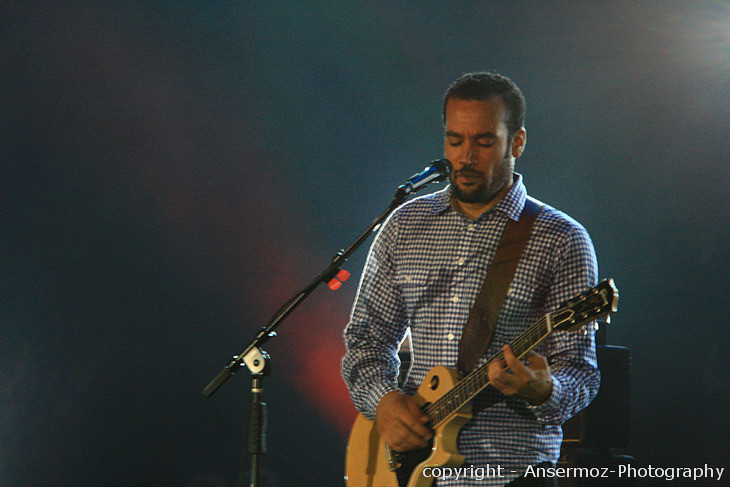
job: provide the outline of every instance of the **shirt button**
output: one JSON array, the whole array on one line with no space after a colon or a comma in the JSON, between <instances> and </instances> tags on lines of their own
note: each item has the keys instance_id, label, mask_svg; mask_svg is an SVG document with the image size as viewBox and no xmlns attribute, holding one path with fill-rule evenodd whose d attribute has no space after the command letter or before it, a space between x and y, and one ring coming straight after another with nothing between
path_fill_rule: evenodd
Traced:
<instances>
[{"instance_id":1,"label":"shirt button","mask_svg":"<svg viewBox=\"0 0 730 487\"><path fill-rule=\"evenodd\" d=\"M474 229L474 224L468 224L467 226L467 230L469 231L473 231Z\"/></svg>"},{"instance_id":2,"label":"shirt button","mask_svg":"<svg viewBox=\"0 0 730 487\"><path fill-rule=\"evenodd\" d=\"M461 300L460 299L457 295L453 295L455 296L452 296L451 300L453 303L457 303Z\"/></svg>"},{"instance_id":3,"label":"shirt button","mask_svg":"<svg viewBox=\"0 0 730 487\"><path fill-rule=\"evenodd\" d=\"M457 264L460 266L464 265L465 261L466 260L462 257L461 257L457 260Z\"/></svg>"},{"instance_id":4,"label":"shirt button","mask_svg":"<svg viewBox=\"0 0 730 487\"><path fill-rule=\"evenodd\" d=\"M453 333L450 333L447 335L447 339L451 341L451 339L452 341L455 337Z\"/></svg>"}]
</instances>

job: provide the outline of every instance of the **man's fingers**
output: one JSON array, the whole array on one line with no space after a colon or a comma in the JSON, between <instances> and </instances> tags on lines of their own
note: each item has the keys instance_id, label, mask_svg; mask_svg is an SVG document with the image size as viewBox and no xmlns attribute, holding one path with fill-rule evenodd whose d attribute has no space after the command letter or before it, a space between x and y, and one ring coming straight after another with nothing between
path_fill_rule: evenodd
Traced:
<instances>
[{"instance_id":1,"label":"man's fingers","mask_svg":"<svg viewBox=\"0 0 730 487\"><path fill-rule=\"evenodd\" d=\"M514 393L515 390L512 383L515 381L514 374L506 368L507 365L505 360L496 360L488 365L488 376L491 384L500 391L507 394Z\"/></svg>"},{"instance_id":2,"label":"man's fingers","mask_svg":"<svg viewBox=\"0 0 730 487\"><path fill-rule=\"evenodd\" d=\"M431 431L427 428L422 420L418 420L414 421L410 418L406 418L401 424L408 434L418 438L423 442L429 441L432 435Z\"/></svg>"},{"instance_id":3,"label":"man's fingers","mask_svg":"<svg viewBox=\"0 0 730 487\"><path fill-rule=\"evenodd\" d=\"M421 413L420 408L416 411L410 411L405 415L399 416L398 420L403 428L410 434L419 438L424 441L430 439L432 435L431 430L426 427L426 425L429 421L428 417L427 417Z\"/></svg>"},{"instance_id":4,"label":"man's fingers","mask_svg":"<svg viewBox=\"0 0 730 487\"><path fill-rule=\"evenodd\" d=\"M529 374L528 369L523 362L518 359L508 345L503 346L503 353L507 366L514 372L522 374L527 373ZM547 359L542 355L530 350L523 357L529 366L529 369L536 370L546 370L548 367Z\"/></svg>"},{"instance_id":5,"label":"man's fingers","mask_svg":"<svg viewBox=\"0 0 730 487\"><path fill-rule=\"evenodd\" d=\"M503 349L503 360L496 360L489 364L488 373L491 384L505 395L516 395L534 404L541 404L549 398L552 391L552 381L550 377L550 369L546 357L531 351L526 353L523 357L527 365L517 358L509 346L505 345Z\"/></svg>"},{"instance_id":6,"label":"man's fingers","mask_svg":"<svg viewBox=\"0 0 730 487\"><path fill-rule=\"evenodd\" d=\"M548 368L548 363L546 357L540 354L531 351L524 357L532 369L539 370L544 370Z\"/></svg>"},{"instance_id":7,"label":"man's fingers","mask_svg":"<svg viewBox=\"0 0 730 487\"><path fill-rule=\"evenodd\" d=\"M384 441L395 450L404 451L416 448L425 447L432 434L426 426L429 419L421 410L414 398L398 392L393 392L385 395L381 400L376 411L376 423Z\"/></svg>"},{"instance_id":8,"label":"man's fingers","mask_svg":"<svg viewBox=\"0 0 730 487\"><path fill-rule=\"evenodd\" d=\"M390 447L398 451L404 451L426 447L428 441L432 435L430 431L419 421L414 421L401 418L397 425L391 428L384 434L383 438Z\"/></svg>"},{"instance_id":9,"label":"man's fingers","mask_svg":"<svg viewBox=\"0 0 730 487\"><path fill-rule=\"evenodd\" d=\"M410 421L409 429L426 440L430 439L432 435L431 430L426 425L430 422L430 418L427 417L415 401L409 401L408 406L410 417L415 419L415 421Z\"/></svg>"},{"instance_id":10,"label":"man's fingers","mask_svg":"<svg viewBox=\"0 0 730 487\"><path fill-rule=\"evenodd\" d=\"M514 353L509 345L504 345L502 351L503 351L503 355L508 365L513 362L517 360L517 359Z\"/></svg>"},{"instance_id":11,"label":"man's fingers","mask_svg":"<svg viewBox=\"0 0 730 487\"><path fill-rule=\"evenodd\" d=\"M525 366L515 355L509 345L505 345L503 348L503 353L507 367L514 373L524 377L524 376L529 375L529 372Z\"/></svg>"}]
</instances>

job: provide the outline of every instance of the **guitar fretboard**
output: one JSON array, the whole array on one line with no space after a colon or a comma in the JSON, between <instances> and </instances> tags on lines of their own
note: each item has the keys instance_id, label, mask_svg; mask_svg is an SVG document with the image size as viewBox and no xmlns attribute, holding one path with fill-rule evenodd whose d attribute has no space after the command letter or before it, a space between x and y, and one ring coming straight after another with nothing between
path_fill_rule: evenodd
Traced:
<instances>
[{"instance_id":1,"label":"guitar fretboard","mask_svg":"<svg viewBox=\"0 0 730 487\"><path fill-rule=\"evenodd\" d=\"M455 412L489 385L488 372L488 365L496 360L502 360L504 356L502 350L485 363L470 373L455 386L425 409L425 413L431 418L433 427L438 426ZM520 358L551 333L553 329L553 315L548 314L529 328L522 334L512 341L509 345L516 356Z\"/></svg>"},{"instance_id":2,"label":"guitar fretboard","mask_svg":"<svg viewBox=\"0 0 730 487\"><path fill-rule=\"evenodd\" d=\"M521 358L556 329L572 331L602 316L607 316L617 309L618 291L615 287L612 279L606 279L591 289L582 293L562 304L558 310L547 314L512 341L509 345L517 358ZM505 354L501 351L470 373L450 390L431 404L424 408L424 412L431 418L432 427L437 427L489 385L488 372L489 365L496 360L503 360Z\"/></svg>"}]
</instances>

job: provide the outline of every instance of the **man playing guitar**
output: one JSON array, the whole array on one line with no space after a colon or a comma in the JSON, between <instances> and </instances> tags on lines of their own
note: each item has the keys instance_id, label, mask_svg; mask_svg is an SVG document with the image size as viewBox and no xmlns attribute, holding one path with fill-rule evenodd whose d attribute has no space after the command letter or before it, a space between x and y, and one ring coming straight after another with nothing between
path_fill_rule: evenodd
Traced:
<instances>
[{"instance_id":1,"label":"man playing guitar","mask_svg":"<svg viewBox=\"0 0 730 487\"><path fill-rule=\"evenodd\" d=\"M343 361L343 375L357 410L375 423L375 429L390 452L405 452L429 447L433 441L433 423L414 394L434 366L454 367L458 361L460 340L472 306L486 276L508 219L519 220L528 195L522 177L514 171L515 160L523 154L526 143L524 96L511 80L494 73L471 73L458 78L444 95L444 156L454 164L448 188L413 200L396 210L381 229L370 251L345 337L348 352ZM489 385L471 400L472 416L458 431L458 452L465 457L463 466L494 473L489 479L465 476L438 479L438 486L487 485L491 486L554 485L554 480L523 475L533 466L556 464L562 439L561 424L591 402L599 387L593 329L582 332L555 331L519 358L508 344L544 315L558 308L563 302L597 284L597 265L593 245L585 229L568 215L544 205L537 216L506 295L486 352L476 365L484 365L489 357L500 356L488 364ZM398 388L398 348L410 330L413 363L402 387Z\"/></svg>"}]
</instances>

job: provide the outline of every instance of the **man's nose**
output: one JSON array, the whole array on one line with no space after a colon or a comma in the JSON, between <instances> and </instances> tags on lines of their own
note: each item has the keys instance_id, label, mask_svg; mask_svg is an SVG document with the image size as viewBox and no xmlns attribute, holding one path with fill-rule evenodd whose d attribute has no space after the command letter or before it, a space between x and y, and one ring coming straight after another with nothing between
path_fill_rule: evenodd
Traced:
<instances>
[{"instance_id":1,"label":"man's nose","mask_svg":"<svg viewBox=\"0 0 730 487\"><path fill-rule=\"evenodd\" d=\"M467 164L471 165L472 164L476 163L476 157L472 148L470 147L468 151L467 158Z\"/></svg>"},{"instance_id":2,"label":"man's nose","mask_svg":"<svg viewBox=\"0 0 730 487\"><path fill-rule=\"evenodd\" d=\"M464 147L465 151L462 156L458 162L464 166L471 166L477 162L476 157L473 150L471 146Z\"/></svg>"}]
</instances>

